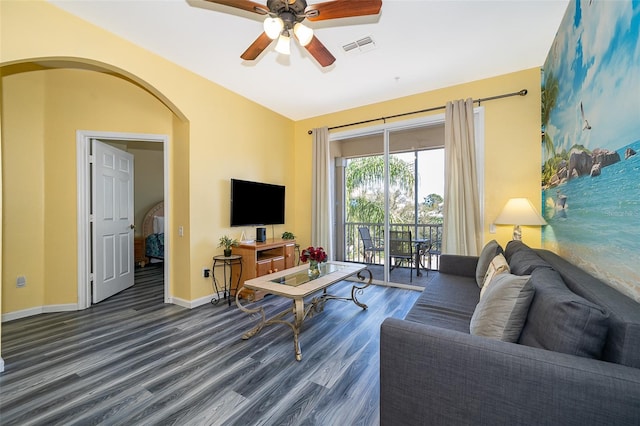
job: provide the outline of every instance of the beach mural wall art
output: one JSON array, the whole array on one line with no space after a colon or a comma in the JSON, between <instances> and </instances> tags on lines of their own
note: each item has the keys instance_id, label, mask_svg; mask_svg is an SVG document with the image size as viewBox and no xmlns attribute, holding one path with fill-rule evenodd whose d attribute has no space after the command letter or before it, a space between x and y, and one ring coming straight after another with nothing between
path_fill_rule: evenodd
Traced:
<instances>
[{"instance_id":1,"label":"beach mural wall art","mask_svg":"<svg viewBox=\"0 0 640 426\"><path fill-rule=\"evenodd\" d=\"M640 299L640 1L623 0L619 1L571 0L543 68L542 89L542 209L549 226L543 227L543 246L556 252L636 300Z\"/></svg>"}]
</instances>

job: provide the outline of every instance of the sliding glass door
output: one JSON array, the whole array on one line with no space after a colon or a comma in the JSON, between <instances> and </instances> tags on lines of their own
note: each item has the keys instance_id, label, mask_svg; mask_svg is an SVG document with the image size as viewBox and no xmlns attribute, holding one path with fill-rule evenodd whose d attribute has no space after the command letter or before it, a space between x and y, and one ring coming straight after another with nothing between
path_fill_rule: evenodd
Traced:
<instances>
[{"instance_id":1,"label":"sliding glass door","mask_svg":"<svg viewBox=\"0 0 640 426\"><path fill-rule=\"evenodd\" d=\"M418 272L417 267L423 270L429 265L429 250L437 246L442 224L441 214L444 184L443 127L441 123L428 126L423 125L381 130L357 137L340 140L339 151L344 155L337 163L337 169L344 178L335 180L343 186L336 189L344 203L337 202L338 210L344 205L343 212L335 214L338 219L337 234L341 234L344 260L376 265L377 277L387 282L410 283Z\"/></svg>"},{"instance_id":2,"label":"sliding glass door","mask_svg":"<svg viewBox=\"0 0 640 426\"><path fill-rule=\"evenodd\" d=\"M409 284L424 273L425 269L437 265L430 261L432 255L436 256L442 233L442 210L444 198L444 139L443 126L420 126L388 130L388 148L387 152L389 184L387 189L388 209L388 222L384 228L389 240L385 242L388 247L385 268L385 281Z\"/></svg>"}]
</instances>

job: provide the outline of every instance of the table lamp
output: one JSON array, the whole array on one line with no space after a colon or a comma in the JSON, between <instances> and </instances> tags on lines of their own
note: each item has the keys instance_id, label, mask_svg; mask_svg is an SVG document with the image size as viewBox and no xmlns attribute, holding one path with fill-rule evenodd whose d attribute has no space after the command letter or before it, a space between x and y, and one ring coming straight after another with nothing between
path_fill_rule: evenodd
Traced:
<instances>
[{"instance_id":1,"label":"table lamp","mask_svg":"<svg viewBox=\"0 0 640 426\"><path fill-rule=\"evenodd\" d=\"M511 198L506 204L499 215L494 222L495 224L502 225L514 225L513 238L515 240L521 240L522 233L521 230L520 225L547 225L546 221L542 218L533 205L527 198Z\"/></svg>"}]
</instances>

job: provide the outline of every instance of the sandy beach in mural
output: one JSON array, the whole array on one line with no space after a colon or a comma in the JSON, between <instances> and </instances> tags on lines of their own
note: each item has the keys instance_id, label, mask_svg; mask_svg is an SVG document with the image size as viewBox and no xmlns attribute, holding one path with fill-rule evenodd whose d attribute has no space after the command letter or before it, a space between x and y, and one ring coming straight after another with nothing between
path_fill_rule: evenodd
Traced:
<instances>
[{"instance_id":1,"label":"sandy beach in mural","mask_svg":"<svg viewBox=\"0 0 640 426\"><path fill-rule=\"evenodd\" d=\"M640 152L640 140L623 147L614 152L620 157L619 161L601 168L597 176L588 174L578 177L558 179L556 185L546 185L543 191L543 214L549 225L543 228L543 236L545 247L553 249L576 264L610 283L615 287L639 301L638 286L640 282L640 253L638 249L640 233L640 154L625 156L629 151ZM562 167L556 174L569 174L568 169Z\"/></svg>"}]
</instances>

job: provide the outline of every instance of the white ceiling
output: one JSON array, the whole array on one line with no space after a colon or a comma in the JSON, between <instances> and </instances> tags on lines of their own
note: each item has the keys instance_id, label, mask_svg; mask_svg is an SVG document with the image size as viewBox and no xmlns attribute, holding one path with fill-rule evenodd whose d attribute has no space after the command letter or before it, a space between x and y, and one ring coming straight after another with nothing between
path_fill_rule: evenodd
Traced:
<instances>
[{"instance_id":1,"label":"white ceiling","mask_svg":"<svg viewBox=\"0 0 640 426\"><path fill-rule=\"evenodd\" d=\"M380 16L338 19L306 24L314 29L316 35L337 59L331 67L323 68L302 48L292 41L290 57L275 53L273 42L255 61L243 61L239 55L262 33L262 16L199 0L48 0L53 4L103 28L293 120L302 119L534 67L542 66L570 0L447 0L384 0ZM357 54L346 54L341 46L369 35L376 42L375 49ZM307 0L309 5L322 1ZM267 0L254 0L265 5Z\"/></svg>"}]
</instances>

